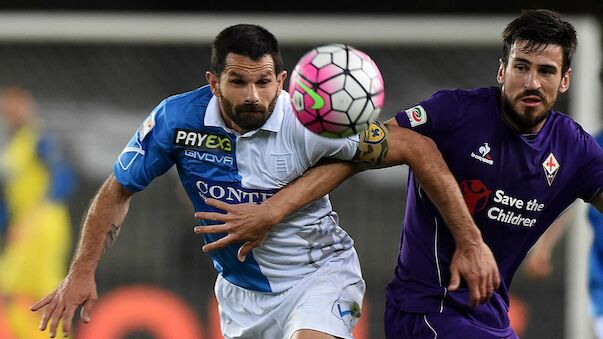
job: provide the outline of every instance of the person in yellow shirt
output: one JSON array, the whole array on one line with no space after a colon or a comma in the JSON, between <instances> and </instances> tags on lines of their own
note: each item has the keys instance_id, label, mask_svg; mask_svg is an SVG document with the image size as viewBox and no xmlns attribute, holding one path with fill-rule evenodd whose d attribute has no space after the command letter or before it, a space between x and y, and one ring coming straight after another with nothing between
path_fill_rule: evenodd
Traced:
<instances>
[{"instance_id":1,"label":"person in yellow shirt","mask_svg":"<svg viewBox=\"0 0 603 339\"><path fill-rule=\"evenodd\" d=\"M57 142L52 136L44 132L35 116L34 103L31 95L24 89L13 87L2 91L0 99L0 113L7 136L5 146L0 148L0 224L2 249L0 251L0 294L9 330L4 332L10 332L18 339L40 338L38 327L39 320L29 311L29 305L52 290L65 274L69 252L71 248L71 222L66 202L73 190L75 183L73 172L67 163Z\"/></svg>"}]
</instances>

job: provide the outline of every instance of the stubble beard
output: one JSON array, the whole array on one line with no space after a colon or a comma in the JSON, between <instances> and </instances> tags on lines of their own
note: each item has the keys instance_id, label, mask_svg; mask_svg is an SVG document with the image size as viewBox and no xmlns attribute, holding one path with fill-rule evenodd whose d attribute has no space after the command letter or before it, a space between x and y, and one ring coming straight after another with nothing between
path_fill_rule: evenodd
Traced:
<instances>
[{"instance_id":1,"label":"stubble beard","mask_svg":"<svg viewBox=\"0 0 603 339\"><path fill-rule=\"evenodd\" d=\"M534 132L535 127L537 126L549 117L551 106L539 95L543 102L544 109L536 108L525 108L522 114L519 112L511 99L506 93L502 92L503 104L503 114L505 118L511 122L512 127L516 128L521 133L529 133ZM519 102L520 98L530 95L535 95L535 93L529 93L525 92L517 96L517 100L514 102Z\"/></svg>"}]
</instances>

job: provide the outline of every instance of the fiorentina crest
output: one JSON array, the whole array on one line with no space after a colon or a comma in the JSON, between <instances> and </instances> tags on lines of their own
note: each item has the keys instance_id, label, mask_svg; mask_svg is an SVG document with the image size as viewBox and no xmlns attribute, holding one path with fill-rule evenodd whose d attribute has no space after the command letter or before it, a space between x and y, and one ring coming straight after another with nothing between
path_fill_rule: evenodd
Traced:
<instances>
[{"instance_id":1,"label":"fiorentina crest","mask_svg":"<svg viewBox=\"0 0 603 339\"><path fill-rule=\"evenodd\" d=\"M553 154L554 153L550 153L548 157L546 159L542 164L548 184L551 186L553 181L559 170L560 166L559 162L557 160Z\"/></svg>"}]
</instances>

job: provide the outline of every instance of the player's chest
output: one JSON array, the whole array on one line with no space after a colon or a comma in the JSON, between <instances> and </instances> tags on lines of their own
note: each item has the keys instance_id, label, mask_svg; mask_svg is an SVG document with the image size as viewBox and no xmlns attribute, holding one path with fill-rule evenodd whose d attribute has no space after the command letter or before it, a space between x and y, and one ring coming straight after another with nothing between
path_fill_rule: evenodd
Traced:
<instances>
[{"instance_id":1,"label":"player's chest","mask_svg":"<svg viewBox=\"0 0 603 339\"><path fill-rule=\"evenodd\" d=\"M509 140L495 135L475 135L466 138L465 143L459 146L456 152L447 151L443 152L451 169L457 179L470 212L477 218L482 218L509 226L514 229L533 228L545 213L550 213L552 207L557 198L571 187L573 179L575 180L579 155L565 145L560 145L553 142L540 144L535 146L519 138Z\"/></svg>"},{"instance_id":2,"label":"player's chest","mask_svg":"<svg viewBox=\"0 0 603 339\"><path fill-rule=\"evenodd\" d=\"M275 133L260 130L250 136L239 136L219 130L182 130L176 129L174 136L175 153L180 169L191 175L203 177L222 178L226 181L235 181L254 182L263 187L274 187L290 181L306 169L299 169L299 154Z\"/></svg>"}]
</instances>

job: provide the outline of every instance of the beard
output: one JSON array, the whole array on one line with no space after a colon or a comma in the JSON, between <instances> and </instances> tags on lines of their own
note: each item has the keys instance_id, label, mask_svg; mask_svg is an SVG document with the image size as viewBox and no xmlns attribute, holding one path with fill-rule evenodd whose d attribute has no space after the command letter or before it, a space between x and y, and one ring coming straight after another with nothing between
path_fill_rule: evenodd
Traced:
<instances>
[{"instance_id":1,"label":"beard","mask_svg":"<svg viewBox=\"0 0 603 339\"><path fill-rule=\"evenodd\" d=\"M502 92L503 104L503 114L505 118L511 122L518 131L522 133L535 132L534 128L544 121L550 114L551 105L547 102L537 90L526 90L516 97L517 98L513 101L506 93ZM530 107L524 108L523 112L519 112L514 102L517 103L522 98L528 96L538 96L542 101L544 108L536 107L532 108Z\"/></svg>"},{"instance_id":2,"label":"beard","mask_svg":"<svg viewBox=\"0 0 603 339\"><path fill-rule=\"evenodd\" d=\"M277 96L275 96L267 107L261 104L248 104L234 105L227 99L223 97L220 98L224 112L234 123L246 131L257 130L266 122L272 113L276 104Z\"/></svg>"}]
</instances>

